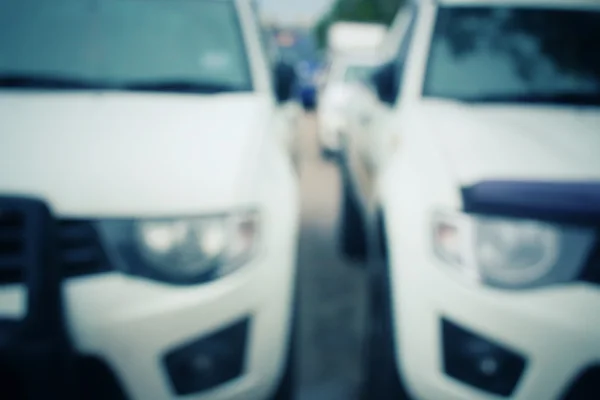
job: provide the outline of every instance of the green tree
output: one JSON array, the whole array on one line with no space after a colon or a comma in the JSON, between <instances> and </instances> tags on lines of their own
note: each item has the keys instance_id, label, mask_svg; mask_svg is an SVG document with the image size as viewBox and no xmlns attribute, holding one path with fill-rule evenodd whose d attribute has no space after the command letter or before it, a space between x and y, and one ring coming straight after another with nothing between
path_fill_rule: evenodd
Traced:
<instances>
[{"instance_id":1,"label":"green tree","mask_svg":"<svg viewBox=\"0 0 600 400\"><path fill-rule=\"evenodd\" d=\"M364 22L370 22L383 23L387 25L391 24L399 8L404 5L405 0L336 0L331 8L317 23L315 27L315 32L320 48L326 47L327 33L328 29L333 23L341 21Z\"/></svg>"}]
</instances>

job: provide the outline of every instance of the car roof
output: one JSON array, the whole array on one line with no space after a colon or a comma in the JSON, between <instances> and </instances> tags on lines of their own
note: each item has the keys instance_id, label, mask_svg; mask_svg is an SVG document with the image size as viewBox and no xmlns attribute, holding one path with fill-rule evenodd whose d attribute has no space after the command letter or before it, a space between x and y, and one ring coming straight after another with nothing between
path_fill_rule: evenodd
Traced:
<instances>
[{"instance_id":1,"label":"car roof","mask_svg":"<svg viewBox=\"0 0 600 400\"><path fill-rule=\"evenodd\" d=\"M345 65L374 65L380 62L381 58L380 54L374 51L372 52L368 52L355 54L351 54L343 55L339 56L336 62L341 63Z\"/></svg>"}]
</instances>

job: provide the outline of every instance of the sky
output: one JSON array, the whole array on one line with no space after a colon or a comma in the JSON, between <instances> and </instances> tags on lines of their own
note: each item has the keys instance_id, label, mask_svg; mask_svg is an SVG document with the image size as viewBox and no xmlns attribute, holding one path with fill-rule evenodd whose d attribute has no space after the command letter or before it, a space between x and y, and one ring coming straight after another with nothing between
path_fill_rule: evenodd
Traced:
<instances>
[{"instance_id":1,"label":"sky","mask_svg":"<svg viewBox=\"0 0 600 400\"><path fill-rule=\"evenodd\" d=\"M259 0L263 15L270 20L274 19L279 22L286 23L300 21L314 21L320 17L328 8L333 0Z\"/></svg>"}]
</instances>

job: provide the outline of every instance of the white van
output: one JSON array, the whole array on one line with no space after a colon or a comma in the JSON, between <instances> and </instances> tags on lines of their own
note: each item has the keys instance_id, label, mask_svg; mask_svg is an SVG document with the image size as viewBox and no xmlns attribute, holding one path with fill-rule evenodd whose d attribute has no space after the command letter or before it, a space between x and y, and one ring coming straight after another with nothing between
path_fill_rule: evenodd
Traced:
<instances>
[{"instance_id":1,"label":"white van","mask_svg":"<svg viewBox=\"0 0 600 400\"><path fill-rule=\"evenodd\" d=\"M386 35L387 29L385 25L377 23L355 22L341 21L343 22L337 22L331 25L327 33L327 50L331 59L340 55L372 51L380 46Z\"/></svg>"},{"instance_id":2,"label":"white van","mask_svg":"<svg viewBox=\"0 0 600 400\"><path fill-rule=\"evenodd\" d=\"M71 349L75 364L67 383L77 385L79 399L290 399L293 391L293 353L296 294L296 259L299 225L298 182L288 145L292 132L284 109L292 94L293 72L287 66L270 66L251 3L244 0L58 0L54 1L0 0L0 318L0 398L16 398L17 391L42 392L42 398L65 398L61 382L50 382L46 376L61 376L63 363L49 363L50 342ZM59 271L64 275L60 282L53 273Z\"/></svg>"}]
</instances>

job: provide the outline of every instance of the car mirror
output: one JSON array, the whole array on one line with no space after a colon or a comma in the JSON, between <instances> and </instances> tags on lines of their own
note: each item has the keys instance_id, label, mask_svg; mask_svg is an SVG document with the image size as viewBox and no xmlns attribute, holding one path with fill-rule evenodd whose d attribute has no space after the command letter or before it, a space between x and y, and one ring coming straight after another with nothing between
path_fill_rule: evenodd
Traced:
<instances>
[{"instance_id":1,"label":"car mirror","mask_svg":"<svg viewBox=\"0 0 600 400\"><path fill-rule=\"evenodd\" d=\"M385 103L392 104L395 102L398 90L397 79L397 67L395 63L390 62L378 67L371 77L371 84L377 95L380 100Z\"/></svg>"},{"instance_id":2,"label":"car mirror","mask_svg":"<svg viewBox=\"0 0 600 400\"><path fill-rule=\"evenodd\" d=\"M296 73L293 67L288 64L283 62L280 62L276 65L274 74L275 76L275 91L277 100L281 103L291 100L293 97L297 79Z\"/></svg>"}]
</instances>

